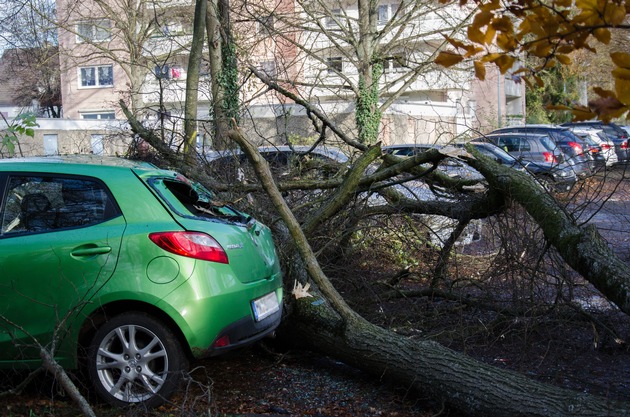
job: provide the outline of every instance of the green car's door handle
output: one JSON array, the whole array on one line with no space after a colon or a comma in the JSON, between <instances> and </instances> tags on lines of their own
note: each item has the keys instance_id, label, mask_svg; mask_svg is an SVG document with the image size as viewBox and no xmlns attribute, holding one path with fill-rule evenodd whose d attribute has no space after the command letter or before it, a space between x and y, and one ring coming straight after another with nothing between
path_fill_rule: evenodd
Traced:
<instances>
[{"instance_id":1,"label":"green car's door handle","mask_svg":"<svg viewBox=\"0 0 630 417\"><path fill-rule=\"evenodd\" d=\"M86 257L110 253L112 249L110 246L97 246L93 247L81 247L75 249L71 252L72 256L82 257Z\"/></svg>"}]
</instances>

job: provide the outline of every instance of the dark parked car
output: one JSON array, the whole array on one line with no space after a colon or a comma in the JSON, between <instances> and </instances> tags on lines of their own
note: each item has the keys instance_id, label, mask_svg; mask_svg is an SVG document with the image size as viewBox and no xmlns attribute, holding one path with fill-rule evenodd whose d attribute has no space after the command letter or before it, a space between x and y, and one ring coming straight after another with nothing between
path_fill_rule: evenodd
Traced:
<instances>
[{"instance_id":1,"label":"dark parked car","mask_svg":"<svg viewBox=\"0 0 630 417\"><path fill-rule=\"evenodd\" d=\"M470 142L479 152L493 159L499 163L513 168L519 170L527 171L540 181L546 187L559 191L569 191L577 181L577 177L571 168L563 163L539 162L528 161L522 158L516 158L496 145L483 141L475 140Z\"/></svg>"},{"instance_id":2,"label":"dark parked car","mask_svg":"<svg viewBox=\"0 0 630 417\"><path fill-rule=\"evenodd\" d=\"M84 365L94 390L110 404L124 407L137 404L144 409L166 402L178 387L191 359L216 355L254 342L272 333L281 321L283 288L280 266L269 229L246 214L214 201L212 193L174 171L161 170L150 164L115 158L50 157L26 159L17 158L0 161L0 315L4 322L0 334L0 368L42 367L38 346L56 345L55 357L63 367L72 368Z\"/></svg>"},{"instance_id":3,"label":"dark parked car","mask_svg":"<svg viewBox=\"0 0 630 417\"><path fill-rule=\"evenodd\" d=\"M332 176L345 169L350 158L338 148L327 146L318 146L314 148L304 145L291 146L287 145L279 145L277 146L264 146L258 148L259 153L269 164L272 171L277 178L284 179L290 174L306 177L312 174ZM218 177L223 179L227 182L249 180L255 179L255 175L246 156L241 150L232 150L212 151L206 152L205 156L210 168Z\"/></svg>"},{"instance_id":4,"label":"dark parked car","mask_svg":"<svg viewBox=\"0 0 630 417\"><path fill-rule=\"evenodd\" d=\"M573 168L577 176L583 178L591 175L596 167L595 161L589 154L584 152L585 145L582 139L571 132L569 128L553 125L521 125L517 126L511 126L498 129L491 133L506 133L537 134L545 134L549 136L555 145L565 156L564 161Z\"/></svg>"},{"instance_id":5,"label":"dark parked car","mask_svg":"<svg viewBox=\"0 0 630 417\"><path fill-rule=\"evenodd\" d=\"M516 158L520 158L529 161L554 164L559 164L565 162L565 155L555 144L547 134L541 134L516 132L503 132L486 135L475 140L482 141L491 143L501 148Z\"/></svg>"},{"instance_id":6,"label":"dark parked car","mask_svg":"<svg viewBox=\"0 0 630 417\"><path fill-rule=\"evenodd\" d=\"M583 122L572 122L563 124L564 127L591 128L602 130L606 133L608 139L612 140L615 146L615 151L617 155L619 163L625 163L630 160L629 137L626 130L613 123L604 123L600 121L587 121Z\"/></svg>"},{"instance_id":7,"label":"dark parked car","mask_svg":"<svg viewBox=\"0 0 630 417\"><path fill-rule=\"evenodd\" d=\"M439 164L438 169L450 176L456 178L475 180L484 180L483 176L477 171L463 162L453 158L447 158ZM382 150L387 153L397 156L402 156L406 157L413 156L420 153L425 152L430 149L438 149L442 147L441 145L414 143L409 144L404 144L390 145L382 147Z\"/></svg>"}]
</instances>

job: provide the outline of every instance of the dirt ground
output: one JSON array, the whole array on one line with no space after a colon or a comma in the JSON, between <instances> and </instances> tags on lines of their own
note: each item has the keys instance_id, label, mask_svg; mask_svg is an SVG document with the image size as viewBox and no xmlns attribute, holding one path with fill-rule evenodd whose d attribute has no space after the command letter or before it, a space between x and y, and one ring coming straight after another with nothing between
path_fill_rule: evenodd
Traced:
<instances>
[{"instance_id":1,"label":"dirt ground","mask_svg":"<svg viewBox=\"0 0 630 417\"><path fill-rule=\"evenodd\" d=\"M533 378L559 386L604 397L612 401L630 401L630 318L609 305L590 287L569 271L563 272L572 279L571 296L582 303L579 309L575 304L540 311L523 304L528 309L516 315L437 297L403 297L383 298L378 291L398 271L375 267L367 258L328 272L356 310L370 320L411 338L430 338L484 362L520 372ZM373 377L328 357L305 351L288 349L268 342L226 356L195 362L190 383L168 404L156 410L113 410L101 405L95 409L97 416L318 416L322 417L365 416L425 417L438 415L456 417L460 416L410 392L407 387ZM50 377L42 377L21 394L0 397L0 416L79 416L79 412ZM629 184L623 180L615 185L615 197L602 202L604 208L582 207L582 216L597 225L610 244L625 261L630 263ZM471 254L470 248L458 251L453 273L460 277L481 276L478 269L489 267L492 257ZM397 284L397 289L408 290L426 287L422 271L417 267ZM510 291L510 305L521 305L513 298L520 293L507 285L518 285L508 281L512 275L506 273L500 280L490 276L488 282ZM542 292L559 288L556 274L547 283L534 282L535 287L526 290ZM592 200L596 189L601 193L604 182L584 191ZM3 386L10 385L12 376L6 376ZM492 273L504 273L497 269L487 269ZM564 286L558 293L566 294Z\"/></svg>"}]
</instances>

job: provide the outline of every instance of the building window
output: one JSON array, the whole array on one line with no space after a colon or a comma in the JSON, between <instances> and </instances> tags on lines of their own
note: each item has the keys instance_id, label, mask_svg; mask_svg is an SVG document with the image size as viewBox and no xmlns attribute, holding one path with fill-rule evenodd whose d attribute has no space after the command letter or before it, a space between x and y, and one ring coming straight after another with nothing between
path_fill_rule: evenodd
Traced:
<instances>
[{"instance_id":1,"label":"building window","mask_svg":"<svg viewBox=\"0 0 630 417\"><path fill-rule=\"evenodd\" d=\"M408 66L406 57L402 54L397 54L387 58L384 65L384 71L395 71L398 69L404 68Z\"/></svg>"},{"instance_id":2,"label":"building window","mask_svg":"<svg viewBox=\"0 0 630 417\"><path fill-rule=\"evenodd\" d=\"M80 74L80 87L109 87L113 86L113 65L105 65L103 66L97 66L83 67L79 68Z\"/></svg>"},{"instance_id":3,"label":"building window","mask_svg":"<svg viewBox=\"0 0 630 417\"><path fill-rule=\"evenodd\" d=\"M43 136L44 154L47 155L57 155L58 153L58 139L57 134L44 134Z\"/></svg>"},{"instance_id":4,"label":"building window","mask_svg":"<svg viewBox=\"0 0 630 417\"><path fill-rule=\"evenodd\" d=\"M343 64L342 57L331 57L327 58L327 72L330 74L341 73L343 70Z\"/></svg>"},{"instance_id":5,"label":"building window","mask_svg":"<svg viewBox=\"0 0 630 417\"><path fill-rule=\"evenodd\" d=\"M273 15L267 15L269 16L264 16L258 19L257 24L257 30L258 34L267 35L272 33L274 28L274 19Z\"/></svg>"},{"instance_id":6,"label":"building window","mask_svg":"<svg viewBox=\"0 0 630 417\"><path fill-rule=\"evenodd\" d=\"M154 75L159 79L170 79L181 80L186 79L186 71L184 67L180 65L175 65L166 64L162 65L156 65L154 68Z\"/></svg>"},{"instance_id":7,"label":"building window","mask_svg":"<svg viewBox=\"0 0 630 417\"><path fill-rule=\"evenodd\" d=\"M332 12L332 16L328 16L326 19L326 26L330 28L340 27L339 26L338 22L340 22L343 17L341 9L334 9L330 12Z\"/></svg>"},{"instance_id":8,"label":"building window","mask_svg":"<svg viewBox=\"0 0 630 417\"><path fill-rule=\"evenodd\" d=\"M394 3L390 4L382 4L378 6L377 11L377 25L385 25L388 21L392 19L396 13L398 9L399 5L398 3Z\"/></svg>"},{"instance_id":9,"label":"building window","mask_svg":"<svg viewBox=\"0 0 630 417\"><path fill-rule=\"evenodd\" d=\"M81 112L81 117L82 119L93 120L99 120L104 119L111 120L115 119L115 112L113 111L108 111L106 112Z\"/></svg>"},{"instance_id":10,"label":"building window","mask_svg":"<svg viewBox=\"0 0 630 417\"><path fill-rule=\"evenodd\" d=\"M104 147L103 140L104 136L101 134L92 134L91 137L91 150L93 154L98 155L103 155L104 153Z\"/></svg>"},{"instance_id":11,"label":"building window","mask_svg":"<svg viewBox=\"0 0 630 417\"><path fill-rule=\"evenodd\" d=\"M277 75L276 72L276 66L275 61L264 61L260 63L260 68L263 73L269 77L274 77Z\"/></svg>"},{"instance_id":12,"label":"building window","mask_svg":"<svg viewBox=\"0 0 630 417\"><path fill-rule=\"evenodd\" d=\"M76 25L77 43L88 41L89 42L101 42L111 40L111 21L104 19L95 20L80 22Z\"/></svg>"}]
</instances>

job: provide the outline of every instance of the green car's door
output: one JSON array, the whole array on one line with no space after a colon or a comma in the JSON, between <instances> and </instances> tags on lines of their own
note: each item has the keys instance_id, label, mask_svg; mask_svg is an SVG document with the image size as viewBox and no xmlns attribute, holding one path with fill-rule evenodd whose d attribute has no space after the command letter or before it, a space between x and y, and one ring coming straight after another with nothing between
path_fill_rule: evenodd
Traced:
<instances>
[{"instance_id":1,"label":"green car's door","mask_svg":"<svg viewBox=\"0 0 630 417\"><path fill-rule=\"evenodd\" d=\"M15 173L11 175L3 174L0 178L5 187L4 198L0 207L0 336L0 365L10 365L13 360L38 360L37 344L45 345L51 342L55 329L63 336L63 330L72 325L73 313L82 308L114 271L125 226L124 218L104 184L94 178Z\"/></svg>"}]
</instances>

